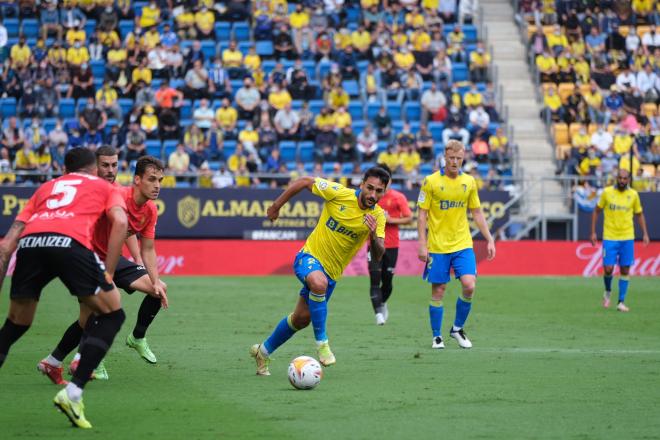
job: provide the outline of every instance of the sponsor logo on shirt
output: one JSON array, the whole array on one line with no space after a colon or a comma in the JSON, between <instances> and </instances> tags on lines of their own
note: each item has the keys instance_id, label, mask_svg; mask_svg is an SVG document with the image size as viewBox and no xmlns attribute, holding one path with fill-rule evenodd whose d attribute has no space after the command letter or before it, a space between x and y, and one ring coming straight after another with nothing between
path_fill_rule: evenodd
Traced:
<instances>
[{"instance_id":1,"label":"sponsor logo on shirt","mask_svg":"<svg viewBox=\"0 0 660 440\"><path fill-rule=\"evenodd\" d=\"M627 211L631 208L627 206L615 205L617 204L610 203L608 207L610 211Z\"/></svg>"},{"instance_id":2,"label":"sponsor logo on shirt","mask_svg":"<svg viewBox=\"0 0 660 440\"><path fill-rule=\"evenodd\" d=\"M440 203L440 209L442 210L446 210L454 208L463 208L465 207L465 203L466 202L462 201L441 200Z\"/></svg>"},{"instance_id":3,"label":"sponsor logo on shirt","mask_svg":"<svg viewBox=\"0 0 660 440\"><path fill-rule=\"evenodd\" d=\"M343 226L333 218L330 216L326 222L326 225L331 231L356 239L358 238L358 234L355 232Z\"/></svg>"}]
</instances>

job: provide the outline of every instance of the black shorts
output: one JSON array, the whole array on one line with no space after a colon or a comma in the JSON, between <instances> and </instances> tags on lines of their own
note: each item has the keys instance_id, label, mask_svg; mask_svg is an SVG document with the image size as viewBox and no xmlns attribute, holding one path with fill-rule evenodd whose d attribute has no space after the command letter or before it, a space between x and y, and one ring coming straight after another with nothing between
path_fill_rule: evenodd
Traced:
<instances>
[{"instance_id":1,"label":"black shorts","mask_svg":"<svg viewBox=\"0 0 660 440\"><path fill-rule=\"evenodd\" d=\"M118 288L125 290L129 294L135 293L135 289L131 289L130 286L133 282L148 274L144 266L138 265L122 256L120 256L113 280Z\"/></svg>"},{"instance_id":2,"label":"black shorts","mask_svg":"<svg viewBox=\"0 0 660 440\"><path fill-rule=\"evenodd\" d=\"M380 270L394 274L398 256L398 248L386 248L384 253L380 261L374 261L371 257L370 248L367 253L368 265L368 270L371 272Z\"/></svg>"},{"instance_id":3,"label":"black shorts","mask_svg":"<svg viewBox=\"0 0 660 440\"><path fill-rule=\"evenodd\" d=\"M94 295L101 290L110 291L115 287L105 271L105 267L98 255L67 235L48 233L27 235L19 240L14 273L12 279L10 298L15 299L33 299L38 300L44 287L56 278L60 279L72 295L80 297Z\"/></svg>"}]
</instances>

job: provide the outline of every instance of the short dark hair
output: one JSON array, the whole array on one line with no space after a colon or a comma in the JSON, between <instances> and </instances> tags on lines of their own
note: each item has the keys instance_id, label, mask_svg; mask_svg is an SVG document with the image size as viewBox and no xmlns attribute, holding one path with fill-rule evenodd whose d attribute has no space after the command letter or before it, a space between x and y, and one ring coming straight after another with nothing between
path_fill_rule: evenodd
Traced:
<instances>
[{"instance_id":1,"label":"short dark hair","mask_svg":"<svg viewBox=\"0 0 660 440\"><path fill-rule=\"evenodd\" d=\"M384 170L389 174L391 180L392 172L392 171L389 166L383 163L379 163L381 164L376 165L380 168Z\"/></svg>"},{"instance_id":2,"label":"short dark hair","mask_svg":"<svg viewBox=\"0 0 660 440\"><path fill-rule=\"evenodd\" d=\"M96 158L93 152L86 148L74 148L66 153L64 161L66 172L71 173L86 169L96 165Z\"/></svg>"},{"instance_id":3,"label":"short dark hair","mask_svg":"<svg viewBox=\"0 0 660 440\"><path fill-rule=\"evenodd\" d=\"M96 155L97 159L101 156L113 156L118 155L118 154L117 150L113 147L108 145L103 145L96 150Z\"/></svg>"},{"instance_id":4,"label":"short dark hair","mask_svg":"<svg viewBox=\"0 0 660 440\"><path fill-rule=\"evenodd\" d=\"M141 156L137 161L135 171L135 175L142 177L149 168L153 168L159 171L164 171L165 167L162 161L152 156Z\"/></svg>"},{"instance_id":5,"label":"short dark hair","mask_svg":"<svg viewBox=\"0 0 660 440\"><path fill-rule=\"evenodd\" d=\"M372 177L376 177L385 185L389 184L390 180L390 173L380 166L375 166L368 169L365 173L363 179L364 183L368 178Z\"/></svg>"}]
</instances>

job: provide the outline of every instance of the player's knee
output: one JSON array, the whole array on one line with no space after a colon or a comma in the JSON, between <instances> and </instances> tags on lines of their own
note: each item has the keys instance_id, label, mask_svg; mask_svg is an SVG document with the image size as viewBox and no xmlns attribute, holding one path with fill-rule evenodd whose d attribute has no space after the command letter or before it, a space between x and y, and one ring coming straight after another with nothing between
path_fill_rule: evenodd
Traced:
<instances>
[{"instance_id":1,"label":"player's knee","mask_svg":"<svg viewBox=\"0 0 660 440\"><path fill-rule=\"evenodd\" d=\"M612 266L604 266L603 271L604 271L604 275L608 276L612 275L614 267Z\"/></svg>"},{"instance_id":2,"label":"player's knee","mask_svg":"<svg viewBox=\"0 0 660 440\"><path fill-rule=\"evenodd\" d=\"M21 326L25 326L30 327L32 323L33 317L27 316L23 314L15 312L9 311L8 316L8 320L12 322L13 324Z\"/></svg>"},{"instance_id":3,"label":"player's knee","mask_svg":"<svg viewBox=\"0 0 660 440\"><path fill-rule=\"evenodd\" d=\"M328 286L328 280L324 277L315 277L315 278L307 280L308 288L314 293L318 295L325 295L326 290Z\"/></svg>"},{"instance_id":4,"label":"player's knee","mask_svg":"<svg viewBox=\"0 0 660 440\"><path fill-rule=\"evenodd\" d=\"M475 282L469 282L463 284L462 289L463 296L467 298L472 298L473 295L475 290L476 284Z\"/></svg>"},{"instance_id":5,"label":"player's knee","mask_svg":"<svg viewBox=\"0 0 660 440\"><path fill-rule=\"evenodd\" d=\"M443 299L444 297L445 292L446 288L446 285L442 284L443 285L434 285L432 289L432 299L438 301Z\"/></svg>"},{"instance_id":6,"label":"player's knee","mask_svg":"<svg viewBox=\"0 0 660 440\"><path fill-rule=\"evenodd\" d=\"M311 320L310 312L306 311L307 312L298 313L291 316L291 321L296 330L300 330L306 328L310 324Z\"/></svg>"},{"instance_id":7,"label":"player's knee","mask_svg":"<svg viewBox=\"0 0 660 440\"><path fill-rule=\"evenodd\" d=\"M620 271L621 275L625 276L629 275L630 269L630 267L628 266L622 266L624 267L620 267Z\"/></svg>"}]
</instances>

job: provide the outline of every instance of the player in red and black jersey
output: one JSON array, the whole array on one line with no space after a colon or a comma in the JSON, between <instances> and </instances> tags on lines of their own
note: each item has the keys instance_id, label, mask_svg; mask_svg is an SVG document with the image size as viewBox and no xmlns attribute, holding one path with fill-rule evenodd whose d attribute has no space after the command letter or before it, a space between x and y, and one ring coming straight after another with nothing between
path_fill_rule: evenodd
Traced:
<instances>
[{"instance_id":1,"label":"player in red and black jersey","mask_svg":"<svg viewBox=\"0 0 660 440\"><path fill-rule=\"evenodd\" d=\"M16 219L0 245L0 288L4 278L10 257L17 248L15 269L10 292L10 305L8 317L0 331L0 366L4 362L11 346L29 329L34 317L42 289L55 278L59 278L84 307L96 313L94 319L87 320L85 330L90 337L82 347L80 364L71 382L55 396L54 403L77 427L88 428L92 426L84 417L82 398L83 389L93 371L108 351L125 318L120 301L120 295L112 280L127 231L128 223L124 198L114 186L96 176L96 160L91 150L76 148L65 155L65 167L67 174L42 185L31 198ZM94 225L102 215L107 216L111 224L105 264L92 249L92 237Z\"/></svg>"},{"instance_id":2,"label":"player in red and black jersey","mask_svg":"<svg viewBox=\"0 0 660 440\"><path fill-rule=\"evenodd\" d=\"M127 340L127 345L135 349L146 361L156 364L156 357L150 349L145 337L146 331L161 307L168 308L167 287L159 278L154 242L157 217L157 207L153 201L158 197L163 174L163 164L153 157L145 156L137 161L133 187L124 188L116 184L118 157L116 150L111 147L100 147L96 153L99 176L116 186L121 193L126 203L128 219L128 236L126 243L135 263L120 255L114 277L115 284L130 294L136 290L146 293L139 311L135 327ZM70 325L53 352L38 364L38 369L55 383L64 383L62 361L86 337L83 333L84 321L76 321ZM92 242L93 248L101 257L106 254L108 247L108 236L110 224L106 217L101 217L95 227ZM102 362L94 372L92 378L108 380L109 376ZM80 357L77 353L70 365L70 371L73 375ZM81 313L81 319L86 318L89 314ZM141 246L137 243L139 234Z\"/></svg>"},{"instance_id":3,"label":"player in red and black jersey","mask_svg":"<svg viewBox=\"0 0 660 440\"><path fill-rule=\"evenodd\" d=\"M376 319L377 325L385 325L389 315L387 301L391 295L393 288L393 277L398 256L399 240L399 225L412 223L413 217L406 196L402 193L391 188L391 179L385 194L377 203L385 212L386 217L385 240L385 253L380 261L372 260L370 250L367 254L370 279L370 296ZM380 166L391 174L391 170L386 166L381 164Z\"/></svg>"}]
</instances>

